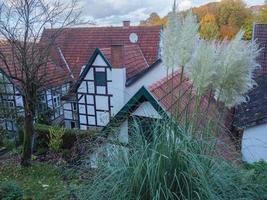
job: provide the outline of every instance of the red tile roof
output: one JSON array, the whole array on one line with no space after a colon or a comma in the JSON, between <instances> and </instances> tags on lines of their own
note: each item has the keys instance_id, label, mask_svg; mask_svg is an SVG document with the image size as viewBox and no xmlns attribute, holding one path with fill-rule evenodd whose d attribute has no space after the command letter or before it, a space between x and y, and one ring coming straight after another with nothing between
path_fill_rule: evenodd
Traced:
<instances>
[{"instance_id":1,"label":"red tile roof","mask_svg":"<svg viewBox=\"0 0 267 200\"><path fill-rule=\"evenodd\" d=\"M183 80L181 83L181 74L178 70L172 74L174 75L170 75L158 81L149 87L150 91L158 101L164 108L167 111L174 117L178 118L179 121L184 120L186 116L190 118L192 114L195 110L196 99L195 92L192 85L189 81L188 78L183 75ZM203 113L208 112L208 119L215 119L217 118L221 108L224 106L220 105L216 105L213 95L208 92L208 93L199 100L200 104L199 113ZM228 111L227 109L223 126L229 127L232 121L228 119L230 118L226 119L226 115L228 116L229 109ZM202 119L204 115L201 115L199 122L202 124L207 118Z\"/></svg>"},{"instance_id":2,"label":"red tile roof","mask_svg":"<svg viewBox=\"0 0 267 200\"><path fill-rule=\"evenodd\" d=\"M132 45L128 45L123 47L123 67L127 68L126 69L126 71L127 79L128 79L135 76L136 75L149 67L149 66L143 54L141 49L140 49L139 45L134 44ZM100 50L109 61L111 64L111 48L101 48Z\"/></svg>"},{"instance_id":3,"label":"red tile roof","mask_svg":"<svg viewBox=\"0 0 267 200\"><path fill-rule=\"evenodd\" d=\"M192 88L192 85L186 77L183 78L181 83L181 74L178 70L172 75L170 75L155 83L149 87L149 90L158 101L162 107L172 115L172 117L180 123L183 123L186 118L191 119L193 113L196 113L195 107L196 99L194 91ZM233 116L232 111L226 109L222 124L220 124L221 130L222 130L218 136L218 142L217 147L219 151L217 152L219 153L228 159L232 160L239 159L239 154L236 150L235 146L231 138L231 134L229 130L233 120ZM206 127L208 120L218 119L220 110L219 106L221 107L222 105L216 105L215 101L212 95L208 94L200 99L200 107L199 111L200 115L198 115L197 119L198 123L198 127ZM210 98L210 104L208 103Z\"/></svg>"},{"instance_id":4,"label":"red tile roof","mask_svg":"<svg viewBox=\"0 0 267 200\"><path fill-rule=\"evenodd\" d=\"M78 79L82 66L86 64L97 47L98 48L109 48L113 44L119 43L125 46L133 45L132 44L129 39L130 33L136 33L138 36L138 42L136 43L140 48L144 57L149 65L153 64L158 58L160 40L161 26L132 26L128 27L93 27L71 28L67 28L62 31L60 35L56 40L56 46L60 48L73 73L76 80ZM45 42L50 39L57 30L58 29L45 29L42 36L41 42ZM58 62L62 62L60 58L57 50L55 50L53 58ZM131 65L135 68L138 67L139 62L143 65L143 61L137 61L136 64L133 60ZM125 57L125 59L135 59L130 56L129 57ZM129 76L133 75L129 68ZM137 50L132 50L135 52Z\"/></svg>"},{"instance_id":5,"label":"red tile roof","mask_svg":"<svg viewBox=\"0 0 267 200\"><path fill-rule=\"evenodd\" d=\"M65 66L59 66L57 65L49 59L48 63L39 69L39 73L40 79L42 79L41 85L43 85L40 87L48 88L58 86L71 81L71 78ZM15 60L11 57L13 53L11 46L6 42L1 41L3 42L0 42L0 47L1 51L5 54L9 68L4 64L2 60L0 62L0 69L2 69L13 81L21 90L23 86L21 82L16 79L17 78L24 80L24 73L22 73L22 68L19 63L20 62Z\"/></svg>"}]
</instances>

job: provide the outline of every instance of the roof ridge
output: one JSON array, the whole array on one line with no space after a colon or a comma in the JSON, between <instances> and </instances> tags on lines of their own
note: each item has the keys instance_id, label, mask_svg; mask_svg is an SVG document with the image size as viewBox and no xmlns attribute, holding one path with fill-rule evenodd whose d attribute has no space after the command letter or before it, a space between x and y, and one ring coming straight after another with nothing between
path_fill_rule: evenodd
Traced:
<instances>
[{"instance_id":1,"label":"roof ridge","mask_svg":"<svg viewBox=\"0 0 267 200\"><path fill-rule=\"evenodd\" d=\"M164 77L158 80L149 86L149 89L153 91L154 90L161 86L163 84L175 77L176 75L180 74L180 70L178 69L171 74L170 75L168 74Z\"/></svg>"},{"instance_id":2,"label":"roof ridge","mask_svg":"<svg viewBox=\"0 0 267 200\"><path fill-rule=\"evenodd\" d=\"M85 29L83 30L88 29L110 29L114 28L119 29L128 30L132 28L143 28L147 29L156 28L160 28L163 26L159 25L153 25L149 26L141 25L132 25L126 29L124 28L126 27L120 26L92 26L76 27L66 27L61 29L64 31L65 30L70 30ZM60 28L46 28L45 31L52 31L57 30L62 28Z\"/></svg>"}]
</instances>

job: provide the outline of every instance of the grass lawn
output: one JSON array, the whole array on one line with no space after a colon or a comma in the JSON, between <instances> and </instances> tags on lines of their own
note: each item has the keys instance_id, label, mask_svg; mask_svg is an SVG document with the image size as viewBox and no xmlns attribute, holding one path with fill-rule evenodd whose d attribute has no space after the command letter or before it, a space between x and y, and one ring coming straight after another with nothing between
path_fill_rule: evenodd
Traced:
<instances>
[{"instance_id":1,"label":"grass lawn","mask_svg":"<svg viewBox=\"0 0 267 200\"><path fill-rule=\"evenodd\" d=\"M42 164L38 163L29 168L22 168L17 164L7 165L1 166L0 177L0 182L11 181L16 181L23 190L25 199L30 198L35 200L54 199L69 199L69 194L66 183L65 184L62 178L56 168L50 165L46 164Z\"/></svg>"}]
</instances>

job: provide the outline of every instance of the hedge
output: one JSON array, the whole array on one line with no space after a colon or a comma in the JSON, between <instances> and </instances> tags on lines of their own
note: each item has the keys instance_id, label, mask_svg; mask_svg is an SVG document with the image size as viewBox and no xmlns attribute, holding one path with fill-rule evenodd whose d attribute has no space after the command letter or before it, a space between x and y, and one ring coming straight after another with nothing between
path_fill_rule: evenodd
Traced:
<instances>
[{"instance_id":1,"label":"hedge","mask_svg":"<svg viewBox=\"0 0 267 200\"><path fill-rule=\"evenodd\" d=\"M62 149L69 149L73 147L75 142L77 141L77 137L81 138L91 136L96 136L99 131L97 130L90 130L84 131L76 129L65 129L64 132ZM54 126L50 126L41 124L36 124L35 127L35 132L36 136L35 141L35 150L39 148L48 148L49 138L49 128Z\"/></svg>"}]
</instances>

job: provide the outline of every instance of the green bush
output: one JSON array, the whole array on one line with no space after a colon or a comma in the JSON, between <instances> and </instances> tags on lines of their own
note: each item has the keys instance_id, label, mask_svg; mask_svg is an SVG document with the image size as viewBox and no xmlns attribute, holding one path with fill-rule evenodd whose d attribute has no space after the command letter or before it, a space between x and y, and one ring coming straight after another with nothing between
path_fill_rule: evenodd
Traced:
<instances>
[{"instance_id":1,"label":"green bush","mask_svg":"<svg viewBox=\"0 0 267 200\"><path fill-rule=\"evenodd\" d=\"M0 199L3 200L18 200L22 199L23 195L23 191L22 190L15 181L8 181L0 183Z\"/></svg>"},{"instance_id":2,"label":"green bush","mask_svg":"<svg viewBox=\"0 0 267 200\"><path fill-rule=\"evenodd\" d=\"M49 130L49 149L55 152L58 152L60 149L62 145L63 141L64 132L64 128L56 127L50 127Z\"/></svg>"},{"instance_id":3,"label":"green bush","mask_svg":"<svg viewBox=\"0 0 267 200\"><path fill-rule=\"evenodd\" d=\"M267 189L267 163L263 161L258 162L253 164L247 164L245 165L247 169L252 170L254 173L254 177L253 177L255 181L256 182L262 186ZM265 195L265 199L267 199L267 192Z\"/></svg>"},{"instance_id":4,"label":"green bush","mask_svg":"<svg viewBox=\"0 0 267 200\"><path fill-rule=\"evenodd\" d=\"M96 130L84 131L79 130L75 129L64 129L63 141L62 145L62 149L71 149L74 145L77 140L77 137L86 137L92 135L92 136L96 134L97 132ZM34 150L37 151L38 151L40 148L44 150L49 148L49 129L54 126L50 126L41 124L36 124L35 126L36 140L35 138Z\"/></svg>"},{"instance_id":5,"label":"green bush","mask_svg":"<svg viewBox=\"0 0 267 200\"><path fill-rule=\"evenodd\" d=\"M12 150L16 148L15 141L10 139L4 139L3 144L3 146L9 150Z\"/></svg>"}]
</instances>

